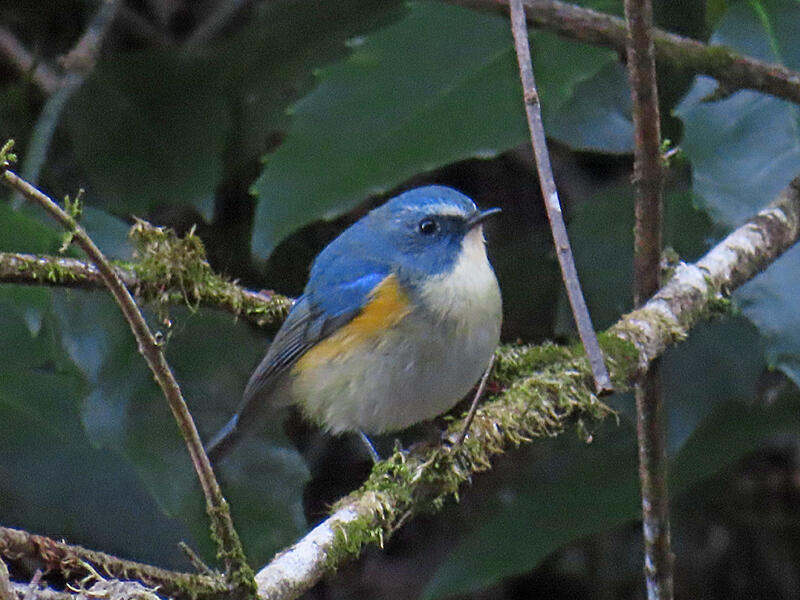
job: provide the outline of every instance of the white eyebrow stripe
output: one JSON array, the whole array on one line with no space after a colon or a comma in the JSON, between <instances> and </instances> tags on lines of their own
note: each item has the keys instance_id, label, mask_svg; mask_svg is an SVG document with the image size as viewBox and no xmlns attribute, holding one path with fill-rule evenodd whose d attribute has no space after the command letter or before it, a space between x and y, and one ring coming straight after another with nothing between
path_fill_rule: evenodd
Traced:
<instances>
[{"instance_id":1,"label":"white eyebrow stripe","mask_svg":"<svg viewBox=\"0 0 800 600\"><path fill-rule=\"evenodd\" d=\"M465 217L466 215L464 210L450 203L442 202L440 203L433 203L425 205L424 210L426 214L435 214L445 216L450 216ZM418 210L418 208L410 208L409 206L408 210Z\"/></svg>"}]
</instances>

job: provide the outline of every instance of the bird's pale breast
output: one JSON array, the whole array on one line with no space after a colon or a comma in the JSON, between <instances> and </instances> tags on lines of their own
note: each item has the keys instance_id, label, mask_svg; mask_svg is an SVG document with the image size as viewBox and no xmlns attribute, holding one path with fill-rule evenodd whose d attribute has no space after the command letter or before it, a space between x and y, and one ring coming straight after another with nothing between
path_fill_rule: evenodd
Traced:
<instances>
[{"instance_id":1,"label":"bird's pale breast","mask_svg":"<svg viewBox=\"0 0 800 600\"><path fill-rule=\"evenodd\" d=\"M291 396L309 418L335 433L360 429L370 434L398 430L445 412L466 394L484 370L499 341L501 302L497 281L486 256L481 227L476 227L464 237L458 261L450 272L432 277L417 287L413 302L393 274L377 286L368 303L359 315L306 353L292 369Z\"/></svg>"}]
</instances>

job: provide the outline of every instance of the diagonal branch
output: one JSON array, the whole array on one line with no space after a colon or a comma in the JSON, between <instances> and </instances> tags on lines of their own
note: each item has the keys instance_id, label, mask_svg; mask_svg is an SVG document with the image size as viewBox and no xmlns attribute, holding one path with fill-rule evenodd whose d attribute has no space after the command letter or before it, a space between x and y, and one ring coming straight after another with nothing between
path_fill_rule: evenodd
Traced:
<instances>
[{"instance_id":1,"label":"diagonal branch","mask_svg":"<svg viewBox=\"0 0 800 600\"><path fill-rule=\"evenodd\" d=\"M246 590L251 580L252 572L246 562L238 535L234 528L229 509L203 448L196 426L177 382L164 356L161 346L152 334L132 296L104 256L76 220L77 206L67 203L68 212L62 209L50 198L8 169L5 155L0 157L0 174L3 183L20 194L27 200L43 209L67 231L67 242L74 241L87 255L98 269L100 276L118 304L136 339L139 350L162 390L186 443L206 500L206 508L212 523L212 533L219 546L219 553L225 564L227 576L232 587L247 594ZM11 148L9 143L3 149L4 154Z\"/></svg>"},{"instance_id":2,"label":"diagonal branch","mask_svg":"<svg viewBox=\"0 0 800 600\"><path fill-rule=\"evenodd\" d=\"M61 85L61 78L57 72L45 63L37 62L37 58L28 50L12 31L4 26L0 26L0 53L25 76L38 86L45 94L49 95L58 89Z\"/></svg>"},{"instance_id":3,"label":"diagonal branch","mask_svg":"<svg viewBox=\"0 0 800 600\"><path fill-rule=\"evenodd\" d=\"M493 455L565 426L568 418L577 414L599 418L609 413L595 398L590 370L582 353L567 348L515 346L499 349L494 379L506 389L478 410L470 434L464 444L410 455L396 454L376 467L366 485L340 502L331 516L255 575L260 598L293 599L314 585L329 570L370 543L380 543L413 514L438 506L474 473L488 469ZM788 186L777 200L723 240L695 264L679 266L671 280L642 307L623 317L601 339L616 388L625 388L671 345L684 340L695 323L707 317L732 291L759 273L800 239L800 177ZM449 433L454 441L464 424L460 421L452 424Z\"/></svg>"},{"instance_id":4,"label":"diagonal branch","mask_svg":"<svg viewBox=\"0 0 800 600\"><path fill-rule=\"evenodd\" d=\"M534 77L524 11L521 0L511 0L511 26L523 90L526 114L541 190L565 287L572 311L573 317L591 365L596 389L600 395L611 394L613 390L579 281L573 255L549 158L538 93Z\"/></svg>"},{"instance_id":5,"label":"diagonal branch","mask_svg":"<svg viewBox=\"0 0 800 600\"><path fill-rule=\"evenodd\" d=\"M47 158L48 151L63 111L69 100L78 90L94 67L105 35L109 30L117 13L118 7L122 4L122 0L101 0L99 7L76 44L60 61L66 70L58 88L49 95L37 119L29 141L25 159L21 169L22 177L36 185ZM16 198L15 204L21 203L21 198Z\"/></svg>"},{"instance_id":6,"label":"diagonal branch","mask_svg":"<svg viewBox=\"0 0 800 600\"><path fill-rule=\"evenodd\" d=\"M657 62L674 68L688 70L715 78L720 84L720 92L724 94L741 89L755 90L800 104L800 74L779 64L764 62L744 55L726 46L707 44L654 28L652 32ZM524 0L528 22L533 26L559 34L567 38L614 49L623 57L626 51L626 21L617 17L555 0ZM508 0L450 0L451 2L476 8L508 10Z\"/></svg>"}]
</instances>

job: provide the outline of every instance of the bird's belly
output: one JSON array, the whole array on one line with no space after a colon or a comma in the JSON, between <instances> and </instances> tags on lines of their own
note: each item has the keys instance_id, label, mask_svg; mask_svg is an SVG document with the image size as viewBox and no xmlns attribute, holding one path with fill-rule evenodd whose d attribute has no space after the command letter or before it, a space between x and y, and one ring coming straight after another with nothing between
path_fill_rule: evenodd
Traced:
<instances>
[{"instance_id":1,"label":"bird's belly","mask_svg":"<svg viewBox=\"0 0 800 600\"><path fill-rule=\"evenodd\" d=\"M389 330L307 369L293 372L291 387L292 400L302 408L307 417L334 433L358 430L374 433L398 430L445 412L464 396L483 372L498 342L500 321L498 312L496 318L476 319L473 323L456 325L443 322L432 323L430 316L414 311Z\"/></svg>"}]
</instances>

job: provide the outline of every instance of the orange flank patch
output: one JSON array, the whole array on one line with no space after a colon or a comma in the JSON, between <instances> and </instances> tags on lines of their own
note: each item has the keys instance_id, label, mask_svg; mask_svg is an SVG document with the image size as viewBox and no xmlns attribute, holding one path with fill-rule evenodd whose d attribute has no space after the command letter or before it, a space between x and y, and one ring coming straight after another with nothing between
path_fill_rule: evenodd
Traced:
<instances>
[{"instance_id":1,"label":"orange flank patch","mask_svg":"<svg viewBox=\"0 0 800 600\"><path fill-rule=\"evenodd\" d=\"M394 274L388 276L373 289L365 306L355 318L306 352L298 361L293 370L296 373L319 366L339 356L344 357L354 350L376 337L382 332L394 326L412 311L409 300Z\"/></svg>"}]
</instances>

